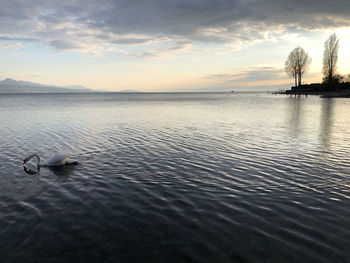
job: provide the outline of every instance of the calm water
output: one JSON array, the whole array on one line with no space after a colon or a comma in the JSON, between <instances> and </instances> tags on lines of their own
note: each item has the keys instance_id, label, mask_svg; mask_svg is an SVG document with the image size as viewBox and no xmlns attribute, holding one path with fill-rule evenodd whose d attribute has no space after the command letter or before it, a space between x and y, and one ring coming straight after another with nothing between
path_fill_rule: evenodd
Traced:
<instances>
[{"instance_id":1,"label":"calm water","mask_svg":"<svg viewBox=\"0 0 350 263\"><path fill-rule=\"evenodd\" d=\"M0 95L0 262L257 262L349 262L350 252L350 99L294 98L264 94L204 94L66 94ZM23 159L31 153L38 153L44 160L60 149L71 151L82 164L58 169L42 168L39 173L32 175L25 173L22 166Z\"/></svg>"}]
</instances>

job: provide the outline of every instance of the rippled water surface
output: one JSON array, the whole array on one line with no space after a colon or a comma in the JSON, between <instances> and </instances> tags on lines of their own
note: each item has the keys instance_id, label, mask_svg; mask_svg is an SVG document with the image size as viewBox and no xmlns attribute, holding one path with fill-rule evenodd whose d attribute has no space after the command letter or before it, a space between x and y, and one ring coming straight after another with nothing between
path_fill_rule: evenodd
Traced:
<instances>
[{"instance_id":1,"label":"rippled water surface","mask_svg":"<svg viewBox=\"0 0 350 263\"><path fill-rule=\"evenodd\" d=\"M264 94L204 94L24 94L0 95L0 262L347 262L350 258L350 105L349 99L294 98ZM72 152L80 164L52 169L43 167L34 175L25 173L22 166L23 158L35 152L45 159L61 149Z\"/></svg>"}]
</instances>

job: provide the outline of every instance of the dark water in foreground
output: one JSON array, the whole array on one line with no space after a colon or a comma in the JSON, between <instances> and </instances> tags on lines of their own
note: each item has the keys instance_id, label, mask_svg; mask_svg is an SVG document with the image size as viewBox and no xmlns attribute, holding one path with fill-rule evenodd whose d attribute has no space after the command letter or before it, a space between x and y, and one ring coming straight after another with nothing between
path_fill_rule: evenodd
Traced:
<instances>
[{"instance_id":1,"label":"dark water in foreground","mask_svg":"<svg viewBox=\"0 0 350 263\"><path fill-rule=\"evenodd\" d=\"M347 262L350 257L350 99L291 98L284 96L221 93L223 94L68 94L0 95L0 262ZM23 172L22 159L33 152L47 159L55 152L63 149L71 151L82 164L58 169L42 168L38 174L30 175Z\"/></svg>"}]
</instances>

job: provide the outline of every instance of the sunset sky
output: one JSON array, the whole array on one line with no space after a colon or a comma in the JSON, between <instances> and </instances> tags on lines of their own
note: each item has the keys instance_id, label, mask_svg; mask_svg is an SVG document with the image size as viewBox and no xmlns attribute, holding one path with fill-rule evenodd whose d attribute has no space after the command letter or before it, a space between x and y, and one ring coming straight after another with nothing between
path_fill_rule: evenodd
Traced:
<instances>
[{"instance_id":1,"label":"sunset sky","mask_svg":"<svg viewBox=\"0 0 350 263\"><path fill-rule=\"evenodd\" d=\"M298 46L302 47L308 52L312 59L310 71L305 77L305 82L321 82L323 47L325 41L331 33L336 32L340 43L338 69L341 74L350 74L350 0L322 0L190 0L62 0L38 0L28 1L14 0L8 1L0 0L0 79L11 78L55 85L71 85L80 84L92 89L116 91L126 89L133 89L141 91L169 91L262 90L288 87L294 82L284 74L284 63L291 50Z\"/></svg>"}]
</instances>

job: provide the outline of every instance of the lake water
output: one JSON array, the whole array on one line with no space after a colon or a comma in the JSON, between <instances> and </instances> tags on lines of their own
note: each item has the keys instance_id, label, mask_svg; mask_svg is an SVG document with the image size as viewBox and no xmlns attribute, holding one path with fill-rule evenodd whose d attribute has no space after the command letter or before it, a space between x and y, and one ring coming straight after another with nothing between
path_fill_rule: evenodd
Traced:
<instances>
[{"instance_id":1,"label":"lake water","mask_svg":"<svg viewBox=\"0 0 350 263\"><path fill-rule=\"evenodd\" d=\"M316 97L293 97L246 93L175 93L166 94L0 94L0 262L347 262L350 256L350 99L323 99ZM70 151L81 164L53 169L42 167L38 174L26 174L22 166L23 158L35 152L45 159L60 150Z\"/></svg>"}]
</instances>

